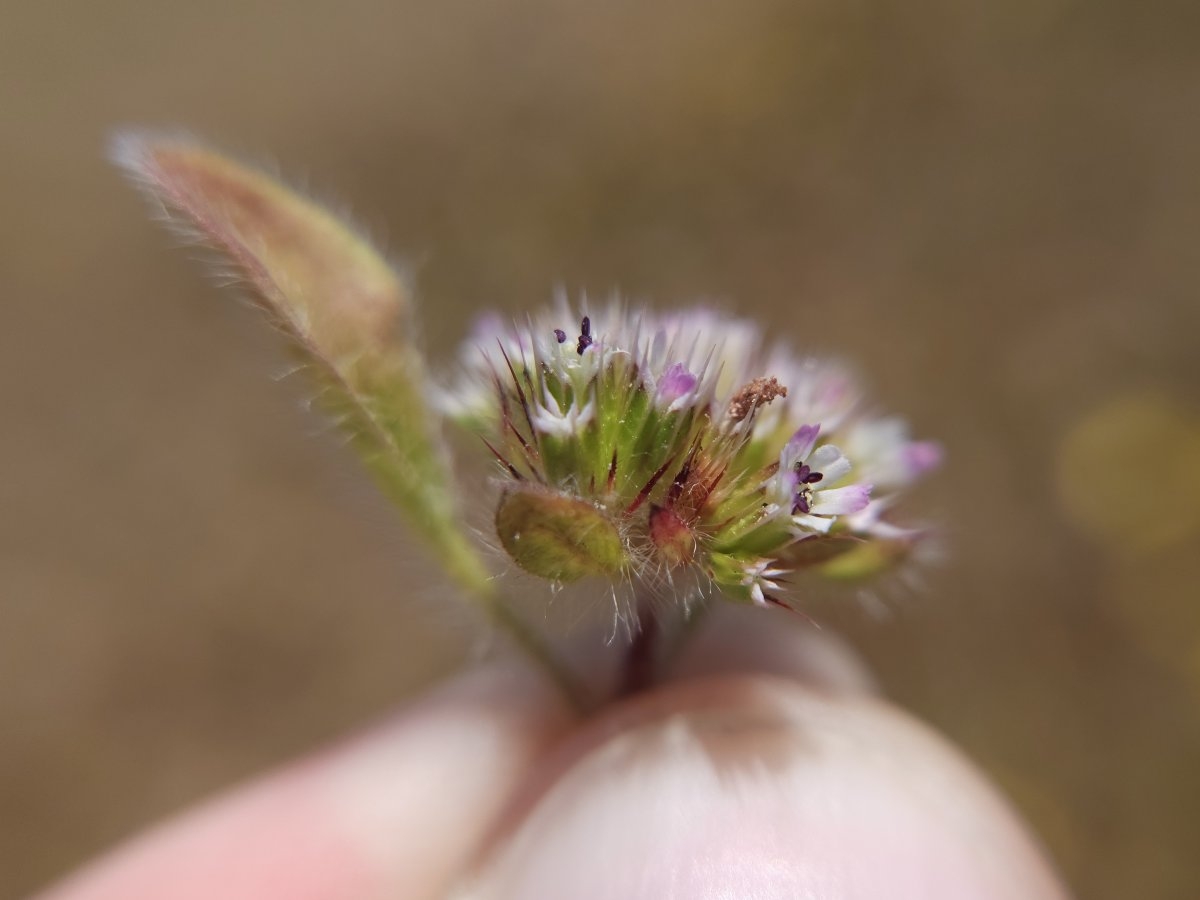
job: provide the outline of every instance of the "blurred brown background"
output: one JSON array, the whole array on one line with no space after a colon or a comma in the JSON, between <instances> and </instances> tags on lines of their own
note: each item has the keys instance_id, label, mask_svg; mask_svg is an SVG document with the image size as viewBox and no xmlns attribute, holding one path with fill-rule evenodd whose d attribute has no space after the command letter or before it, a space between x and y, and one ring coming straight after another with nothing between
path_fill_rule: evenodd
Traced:
<instances>
[{"instance_id":1,"label":"blurred brown background","mask_svg":"<svg viewBox=\"0 0 1200 900\"><path fill-rule=\"evenodd\" d=\"M76 2L6 5L0 39L0 693L0 897L28 892L147 821L379 714L459 663L476 632L336 440L302 409L303 385L271 381L285 366L272 335L202 279L186 252L174 251L103 158L105 135L117 124L178 125L269 161L344 205L415 267L431 351L447 355L474 310L539 305L556 284L680 303L705 295L757 316L804 347L856 356L887 407L910 413L920 434L944 438L950 464L923 492L922 506L948 523L949 556L916 593L883 585L877 602L820 601L813 611L863 649L892 696L945 731L988 769L1035 824L1081 897L1196 897L1200 815L1200 255L1200 7L1190 2L752 0L736 4L462 0L268 4Z\"/></svg>"}]
</instances>

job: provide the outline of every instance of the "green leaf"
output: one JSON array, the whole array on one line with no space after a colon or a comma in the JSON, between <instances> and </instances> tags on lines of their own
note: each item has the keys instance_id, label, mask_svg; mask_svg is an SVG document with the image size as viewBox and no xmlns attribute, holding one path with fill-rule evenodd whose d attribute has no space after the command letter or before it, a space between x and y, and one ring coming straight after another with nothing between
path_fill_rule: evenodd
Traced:
<instances>
[{"instance_id":1,"label":"green leaf","mask_svg":"<svg viewBox=\"0 0 1200 900\"><path fill-rule=\"evenodd\" d=\"M505 549L516 563L530 573L554 581L569 582L593 575L612 576L620 572L629 562L618 528L605 513L587 501L539 488L511 488L502 498L496 514L497 533Z\"/></svg>"},{"instance_id":2,"label":"green leaf","mask_svg":"<svg viewBox=\"0 0 1200 900\"><path fill-rule=\"evenodd\" d=\"M188 140L124 134L114 142L113 157L154 200L170 223L182 225L189 235L216 249L244 279L255 303L290 341L320 388L319 399L336 418L388 496L401 508L418 534L435 550L449 573L472 592L484 596L493 593L485 566L459 524L452 480L438 422L424 401L424 363L414 343L413 312L408 292L390 265L358 234L331 213L271 177Z\"/></svg>"}]
</instances>

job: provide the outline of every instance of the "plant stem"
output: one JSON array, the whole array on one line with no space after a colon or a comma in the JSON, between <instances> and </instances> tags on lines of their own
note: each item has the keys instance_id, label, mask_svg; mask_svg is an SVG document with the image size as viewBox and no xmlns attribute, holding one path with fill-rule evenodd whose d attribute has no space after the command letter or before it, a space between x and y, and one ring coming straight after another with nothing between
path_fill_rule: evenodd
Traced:
<instances>
[{"instance_id":1,"label":"plant stem","mask_svg":"<svg viewBox=\"0 0 1200 900\"><path fill-rule=\"evenodd\" d=\"M672 631L664 644L661 656L663 666L669 668L678 658L707 616L712 607L711 601L704 601L699 605L695 606L676 619Z\"/></svg>"},{"instance_id":2,"label":"plant stem","mask_svg":"<svg viewBox=\"0 0 1200 900\"><path fill-rule=\"evenodd\" d=\"M543 637L519 616L501 596L493 594L485 598L485 607L492 621L507 633L520 650L545 671L575 711L585 714L591 706L588 692L578 677L558 656Z\"/></svg>"},{"instance_id":3,"label":"plant stem","mask_svg":"<svg viewBox=\"0 0 1200 900\"><path fill-rule=\"evenodd\" d=\"M636 630L626 655L617 697L627 697L648 689L653 683L656 675L659 638L660 633L658 620L644 599L638 603L636 615Z\"/></svg>"}]
</instances>

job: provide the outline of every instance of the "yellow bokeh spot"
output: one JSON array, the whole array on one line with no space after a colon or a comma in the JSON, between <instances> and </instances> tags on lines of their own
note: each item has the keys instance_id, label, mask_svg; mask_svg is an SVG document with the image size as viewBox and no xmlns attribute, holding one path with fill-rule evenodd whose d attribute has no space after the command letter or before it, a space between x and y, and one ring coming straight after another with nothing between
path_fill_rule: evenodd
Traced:
<instances>
[{"instance_id":1,"label":"yellow bokeh spot","mask_svg":"<svg viewBox=\"0 0 1200 900\"><path fill-rule=\"evenodd\" d=\"M1073 423L1061 441L1057 456L1056 488L1064 514L1077 528L1116 553L1141 555L1179 545L1200 533L1200 416L1165 394L1148 392L1120 395Z\"/></svg>"}]
</instances>

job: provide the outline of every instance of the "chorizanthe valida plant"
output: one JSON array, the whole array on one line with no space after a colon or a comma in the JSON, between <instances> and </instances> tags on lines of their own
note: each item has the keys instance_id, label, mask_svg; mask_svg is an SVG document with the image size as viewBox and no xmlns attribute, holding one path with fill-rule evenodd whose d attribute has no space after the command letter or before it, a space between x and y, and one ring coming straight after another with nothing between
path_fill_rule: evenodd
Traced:
<instances>
[{"instance_id":1,"label":"chorizanthe valida plant","mask_svg":"<svg viewBox=\"0 0 1200 900\"><path fill-rule=\"evenodd\" d=\"M850 369L837 362L796 356L783 343L768 343L755 323L705 308L666 314L613 301L574 305L565 297L516 321L484 316L464 342L457 368L430 377L416 343L412 296L391 266L354 230L324 209L265 174L186 139L130 134L116 139L113 156L147 192L164 219L215 250L244 280L254 301L288 338L318 385L320 400L336 418L379 482L462 589L581 705L589 702L577 672L556 654L552 638L522 619L503 593L485 549L497 544L513 565L557 588L583 579L608 583L615 626L606 637L629 641L622 690L636 690L652 681L664 621L680 629L716 600L796 610L801 576L844 581L868 580L913 557L930 532L892 520L906 489L940 462L938 445L911 439L904 420L872 414ZM442 437L443 421L478 435L477 447L494 461L494 540L478 540L464 523L457 484Z\"/></svg>"}]
</instances>

